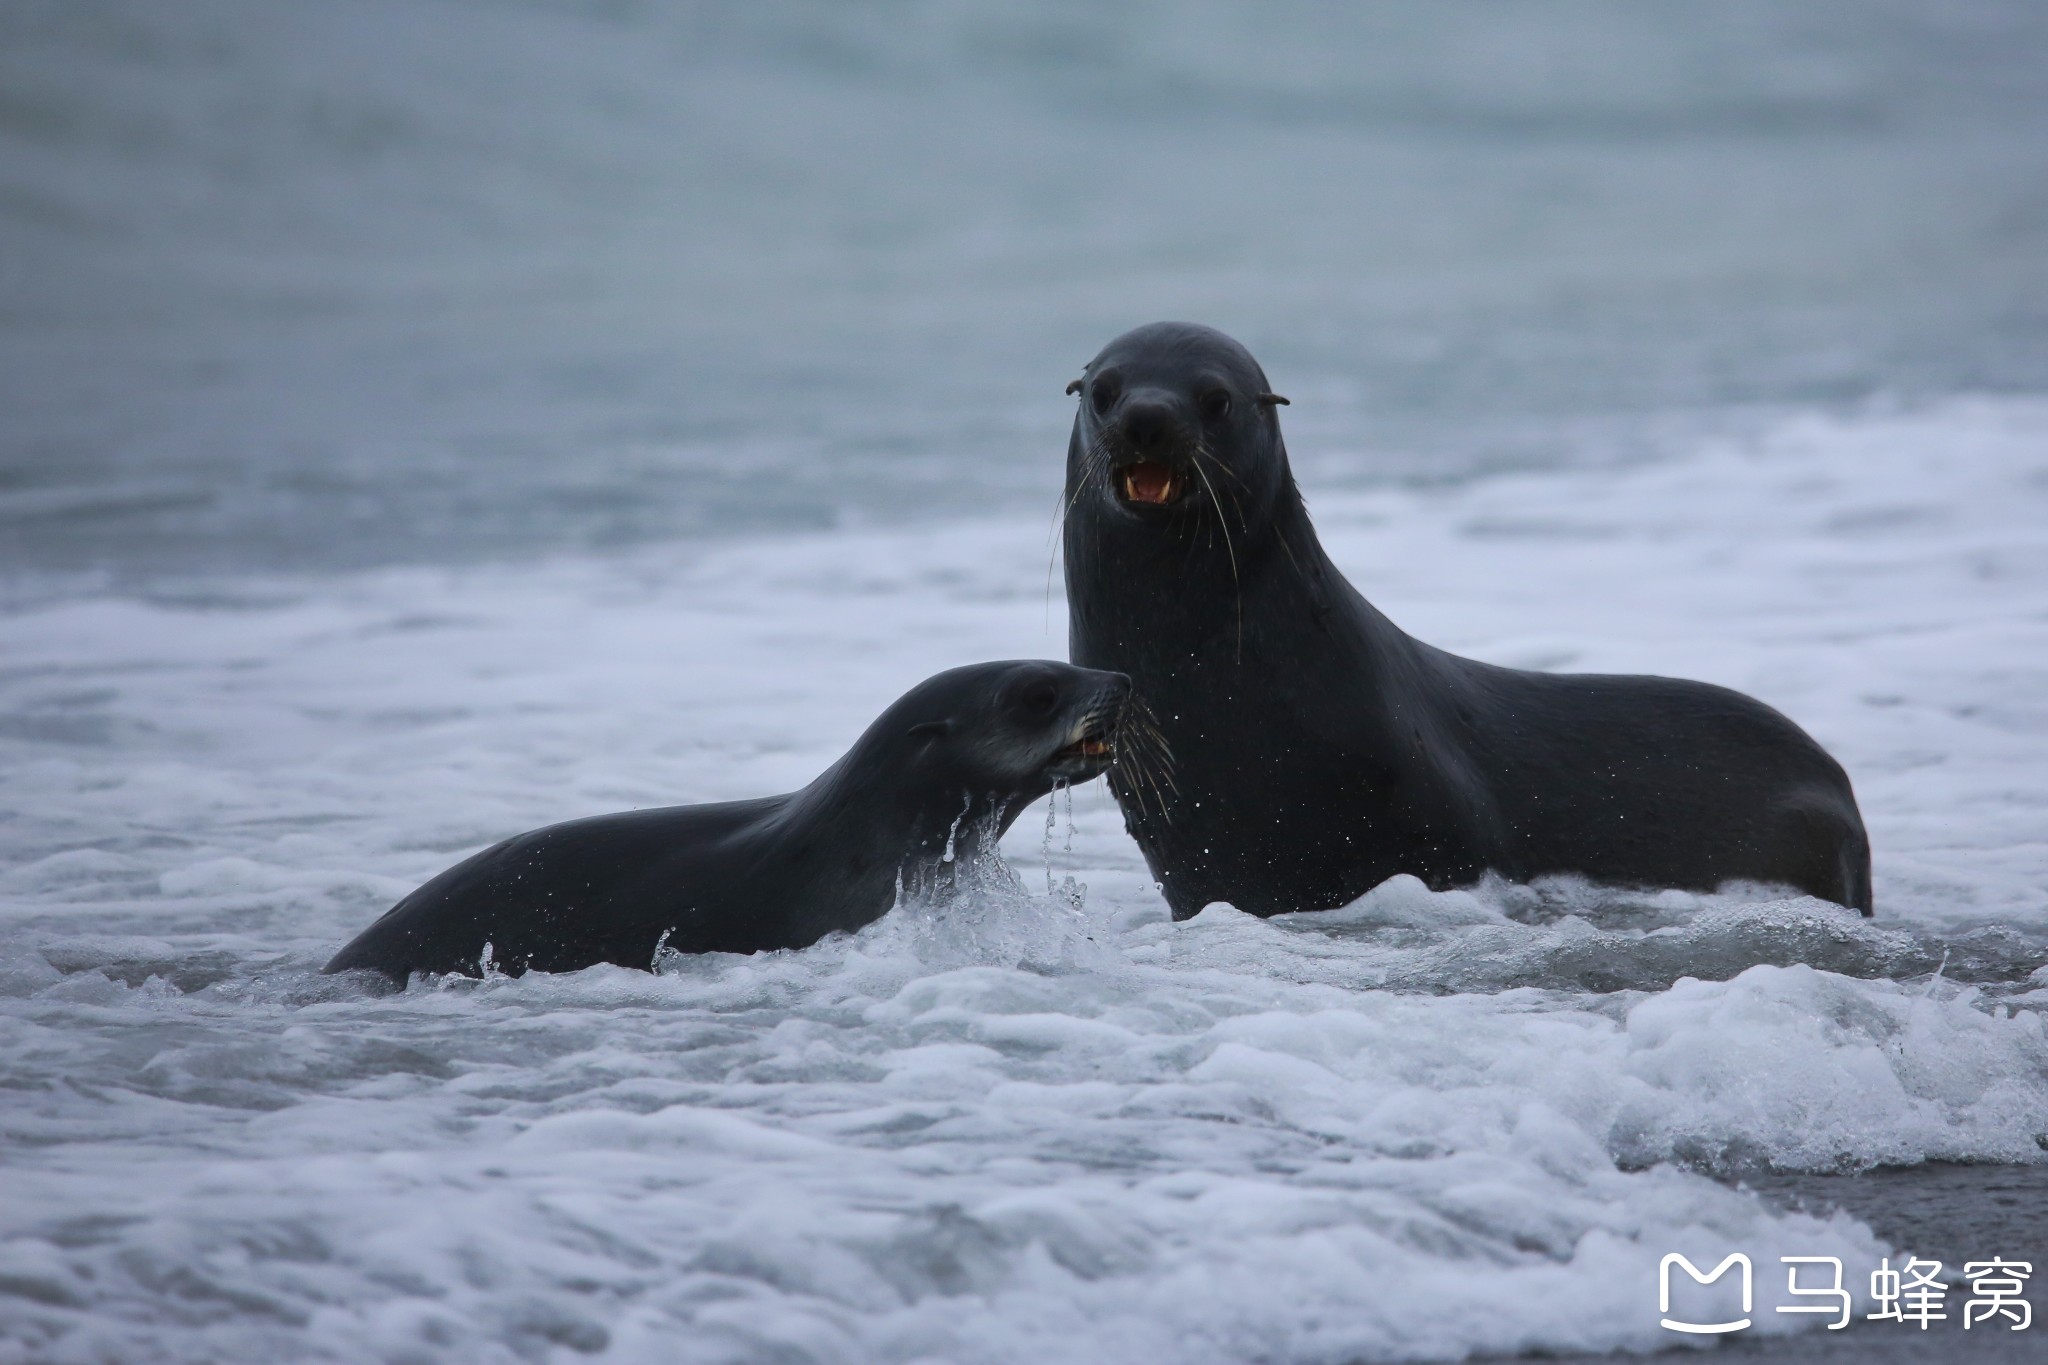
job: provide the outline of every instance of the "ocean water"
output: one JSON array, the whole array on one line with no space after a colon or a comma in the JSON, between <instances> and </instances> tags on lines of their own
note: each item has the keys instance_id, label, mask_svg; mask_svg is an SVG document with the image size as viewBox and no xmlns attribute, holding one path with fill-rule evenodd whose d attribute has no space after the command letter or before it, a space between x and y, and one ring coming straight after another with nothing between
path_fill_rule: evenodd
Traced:
<instances>
[{"instance_id":1,"label":"ocean water","mask_svg":"<svg viewBox=\"0 0 2048 1365\"><path fill-rule=\"evenodd\" d=\"M1655 1273L1662 1254L1838 1255L1857 1277L1899 1250L1853 1216L1795 1212L1714 1178L1945 1162L2037 1162L2048 1137L2048 924L2039 818L2048 801L2048 404L1979 401L1784 427L1636 469L1523 474L1311 500L1332 553L1393 616L1432 639L1504 664L1678 672L1749 689L1804 721L1853 772L1877 849L1875 921L1812 900L1490 886L1438 895L1397 879L1345 911L1261 921L1220 906L1171 925L1099 783L1025 814L982 893L944 918L912 907L808 950L373 994L316 972L330 950L422 878L503 832L606 809L789 789L825 765L906 682L958 659L1060 653L1046 522L1011 517L467 567L237 576L201 592L74 595L10 615L4 948L6 1324L14 1359L109 1359L1214 1360L1414 1359L1658 1345ZM1759 1333L1797 1325L1761 1277Z\"/></svg>"},{"instance_id":2,"label":"ocean water","mask_svg":"<svg viewBox=\"0 0 2048 1365\"><path fill-rule=\"evenodd\" d=\"M1881 1257L2048 1258L2036 1211L2048 1121L2048 26L2027 4L1360 6L687 6L491 0L20 4L0 10L0 1361L1381 1361L1659 1350L1658 1260L1746 1252L1758 1265L1754 1344L1832 1340L1787 1305L1778 1256L1838 1256L1862 1314ZM1058 390L1115 331L1176 314L1232 329L1267 363L1319 532L1354 584L1415 635L1514 667L1679 674L1745 689L1794 716L1851 772L1875 844L1876 919L1757 888L1643 895L1560 881L1435 894L1399 878L1342 911L1258 921L1221 905L1172 925L1099 782L1027 810L973 895L944 914L916 905L804 951L374 991L317 973L331 951L422 879L505 834L602 810L783 792L811 778L913 681L961 661L1065 654L1053 513L1070 405ZM1951 1321L1923 1357L1995 1358Z\"/></svg>"},{"instance_id":3,"label":"ocean water","mask_svg":"<svg viewBox=\"0 0 2048 1365\"><path fill-rule=\"evenodd\" d=\"M1295 401L1289 430L1318 487L1651 458L1697 428L1748 427L1764 411L1976 392L2038 392L2048 354L2048 19L2028 0L1549 0L1487 8L1161 0L1145 3L652 4L636 0L180 0L13 0L0 11L0 566L150 576L170 569L425 563L984 509L1044 506L1057 486L1058 392L1109 336L1156 317L1192 317L1240 336Z\"/></svg>"}]
</instances>

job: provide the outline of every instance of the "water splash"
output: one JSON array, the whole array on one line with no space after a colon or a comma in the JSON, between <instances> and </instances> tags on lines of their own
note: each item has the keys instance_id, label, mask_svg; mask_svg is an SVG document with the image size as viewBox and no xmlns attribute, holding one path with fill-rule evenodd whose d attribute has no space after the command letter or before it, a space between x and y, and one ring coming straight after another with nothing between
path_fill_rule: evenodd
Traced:
<instances>
[{"instance_id":1,"label":"water splash","mask_svg":"<svg viewBox=\"0 0 2048 1365\"><path fill-rule=\"evenodd\" d=\"M672 927L663 931L658 938L650 959L649 970L658 975L672 971L688 956L679 950L669 946L669 941L675 931Z\"/></svg>"},{"instance_id":2,"label":"water splash","mask_svg":"<svg viewBox=\"0 0 2048 1365\"><path fill-rule=\"evenodd\" d=\"M972 793L967 793L964 798L962 811L954 818L950 826L941 861L948 864L954 863L956 859L956 841L961 822L965 819L972 807Z\"/></svg>"},{"instance_id":3,"label":"water splash","mask_svg":"<svg viewBox=\"0 0 2048 1365\"><path fill-rule=\"evenodd\" d=\"M1046 819L1041 849L1045 867L1046 891L1049 896L1054 891L1053 851L1053 840L1058 800L1063 792L1068 793L1071 800L1069 783L1062 781L1056 781L1047 799ZM1071 852L1071 817L1070 813L1067 851Z\"/></svg>"},{"instance_id":4,"label":"water splash","mask_svg":"<svg viewBox=\"0 0 2048 1365\"><path fill-rule=\"evenodd\" d=\"M1089 934L1085 914L1086 887L1070 876L1055 879L1049 866L1047 895L1032 895L1017 872L996 850L1000 815L984 817L975 824L981 852L948 865L951 875L924 881L899 878L896 903L887 917L861 934L880 952L893 944L903 946L928 967L948 968L972 965L1019 967L1048 974L1114 966L1114 954L1098 946Z\"/></svg>"}]
</instances>

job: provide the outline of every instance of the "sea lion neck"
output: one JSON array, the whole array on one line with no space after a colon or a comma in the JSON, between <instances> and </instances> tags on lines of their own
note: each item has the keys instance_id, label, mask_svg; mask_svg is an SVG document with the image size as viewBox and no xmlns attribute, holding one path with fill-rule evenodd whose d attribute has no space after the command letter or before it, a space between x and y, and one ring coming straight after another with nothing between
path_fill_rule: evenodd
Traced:
<instances>
[{"instance_id":1,"label":"sea lion neck","mask_svg":"<svg viewBox=\"0 0 2048 1365\"><path fill-rule=\"evenodd\" d=\"M1064 542L1072 658L1085 666L1131 671L1142 692L1166 687L1171 669L1235 671L1250 666L1312 675L1333 666L1353 680L1385 671L1391 679L1406 676L1416 643L1362 597L1327 557L1291 478L1272 501L1271 515L1224 536L1218 527L1134 527L1092 510L1070 515Z\"/></svg>"},{"instance_id":2,"label":"sea lion neck","mask_svg":"<svg viewBox=\"0 0 2048 1365\"><path fill-rule=\"evenodd\" d=\"M1033 796L992 791L986 783L906 782L888 769L901 742L870 730L843 756L805 787L789 795L777 821L778 830L805 839L822 824L858 837L847 841L864 847L896 849L888 861L891 871L979 857L992 850Z\"/></svg>"}]
</instances>

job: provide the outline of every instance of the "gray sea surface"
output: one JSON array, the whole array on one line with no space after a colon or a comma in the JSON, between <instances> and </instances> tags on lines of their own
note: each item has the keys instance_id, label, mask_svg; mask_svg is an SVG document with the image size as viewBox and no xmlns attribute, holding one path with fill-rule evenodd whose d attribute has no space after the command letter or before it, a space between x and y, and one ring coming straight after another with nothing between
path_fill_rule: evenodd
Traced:
<instances>
[{"instance_id":1,"label":"gray sea surface","mask_svg":"<svg viewBox=\"0 0 2048 1365\"><path fill-rule=\"evenodd\" d=\"M2023 0L1552 1L1515 5L1129 3L660 5L620 0L343 0L287 7L242 0L12 0L0 27L0 566L148 576L190 569L414 563L1051 503L1066 381L1111 334L1158 316L1202 319L1242 337L1296 402L1291 428L1303 467L1323 487L1647 457L1765 413L1969 392L2038 391L2048 358L2048 12Z\"/></svg>"}]
</instances>

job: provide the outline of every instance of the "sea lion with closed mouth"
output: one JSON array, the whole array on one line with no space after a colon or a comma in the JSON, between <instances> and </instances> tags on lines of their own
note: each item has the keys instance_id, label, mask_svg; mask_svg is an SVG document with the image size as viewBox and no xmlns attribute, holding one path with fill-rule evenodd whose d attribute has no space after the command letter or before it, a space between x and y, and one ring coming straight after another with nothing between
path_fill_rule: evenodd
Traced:
<instances>
[{"instance_id":1,"label":"sea lion with closed mouth","mask_svg":"<svg viewBox=\"0 0 2048 1365\"><path fill-rule=\"evenodd\" d=\"M961 666L929 678L889 707L840 760L799 792L753 800L645 810L574 820L510 838L442 872L402 900L335 955L324 971L372 970L402 982L412 973L566 972L604 962L649 969L659 948L685 953L802 948L835 931L858 929L885 914L905 890L933 889L993 848L1020 810L1056 786L1090 780L1118 761L1120 748L1142 755L1146 738L1131 729L1143 716L1126 677L1045 660Z\"/></svg>"},{"instance_id":2,"label":"sea lion with closed mouth","mask_svg":"<svg viewBox=\"0 0 2048 1365\"><path fill-rule=\"evenodd\" d=\"M1063 536L1073 662L1127 674L1151 706L1173 758L1172 781L1153 785L1113 772L1110 786L1177 919L1219 900L1258 915L1340 907L1395 874L1410 873L1435 889L1470 884L1490 872L1518 881L1560 872L1618 885L1709 890L1731 880L1778 884L1871 913L1869 843L1844 769L1793 722L1757 700L1718 686L1660 677L1534 673L1462 659L1406 636L1347 582L1320 547L1288 464L1273 393L1259 364L1234 339L1197 324L1157 323L1112 340L1068 390L1081 396L1068 451Z\"/></svg>"}]
</instances>

